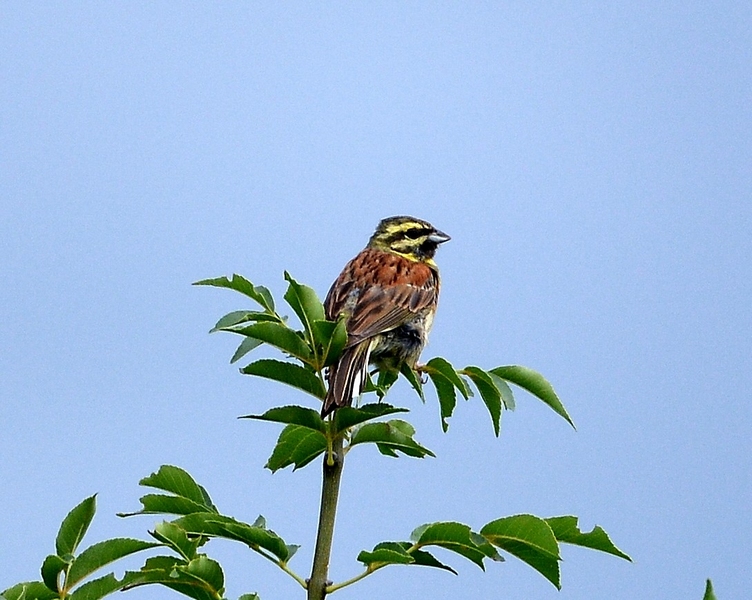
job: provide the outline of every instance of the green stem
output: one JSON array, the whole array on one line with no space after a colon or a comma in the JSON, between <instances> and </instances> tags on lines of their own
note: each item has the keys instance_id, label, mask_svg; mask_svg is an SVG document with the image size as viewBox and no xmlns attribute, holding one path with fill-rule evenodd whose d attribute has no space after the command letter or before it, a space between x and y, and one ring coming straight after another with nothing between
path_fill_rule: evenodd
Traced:
<instances>
[{"instance_id":1,"label":"green stem","mask_svg":"<svg viewBox=\"0 0 752 600\"><path fill-rule=\"evenodd\" d=\"M352 578L342 582L328 586L327 593L331 593L339 589L346 587L355 583L363 579L369 575L385 565L378 565L380 566L370 567L360 574Z\"/></svg>"},{"instance_id":2,"label":"green stem","mask_svg":"<svg viewBox=\"0 0 752 600\"><path fill-rule=\"evenodd\" d=\"M318 532L311 575L308 584L308 600L324 600L327 593L328 575L340 482L342 473L344 458L342 437L338 436L332 443L331 463L325 455L323 462L323 477L321 503Z\"/></svg>"},{"instance_id":3,"label":"green stem","mask_svg":"<svg viewBox=\"0 0 752 600\"><path fill-rule=\"evenodd\" d=\"M251 549L255 551L260 555L276 565L289 575L305 589L307 589L307 584L305 580L290 569L285 561L282 561L257 547L251 547Z\"/></svg>"}]
</instances>

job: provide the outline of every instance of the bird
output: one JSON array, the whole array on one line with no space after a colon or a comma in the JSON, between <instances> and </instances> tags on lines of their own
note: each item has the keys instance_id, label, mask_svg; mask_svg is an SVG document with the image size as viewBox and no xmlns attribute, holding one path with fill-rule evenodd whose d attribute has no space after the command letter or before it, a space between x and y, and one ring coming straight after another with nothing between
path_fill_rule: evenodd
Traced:
<instances>
[{"instance_id":1,"label":"bird","mask_svg":"<svg viewBox=\"0 0 752 600\"><path fill-rule=\"evenodd\" d=\"M347 341L340 358L328 369L328 387L321 412L322 418L342 407L351 405L354 398L360 396L368 378L368 367L372 362L379 369L399 370L404 362L414 368L428 338L438 303L440 284L439 273L434 257L439 245L450 240L450 236L423 220L408 216L395 216L381 220L365 248L346 265L331 287L324 301L326 319L334 321L341 318L346 320Z\"/></svg>"}]
</instances>

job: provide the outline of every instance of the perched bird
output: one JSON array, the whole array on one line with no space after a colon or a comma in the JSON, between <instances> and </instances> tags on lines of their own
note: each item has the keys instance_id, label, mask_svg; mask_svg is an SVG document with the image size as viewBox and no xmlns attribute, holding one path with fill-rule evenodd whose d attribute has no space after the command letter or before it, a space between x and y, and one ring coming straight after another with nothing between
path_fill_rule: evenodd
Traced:
<instances>
[{"instance_id":1,"label":"perched bird","mask_svg":"<svg viewBox=\"0 0 752 600\"><path fill-rule=\"evenodd\" d=\"M426 342L437 306L440 286L438 268L433 258L439 245L449 240L449 236L425 221L407 216L396 216L381 220L365 249L348 263L330 289L324 303L327 320L345 318L348 341L338 362L329 368L328 377L329 385L322 409L322 417L341 407L351 405L353 399L360 395L367 379L369 362L381 369L399 369L403 362L414 367Z\"/></svg>"}]
</instances>

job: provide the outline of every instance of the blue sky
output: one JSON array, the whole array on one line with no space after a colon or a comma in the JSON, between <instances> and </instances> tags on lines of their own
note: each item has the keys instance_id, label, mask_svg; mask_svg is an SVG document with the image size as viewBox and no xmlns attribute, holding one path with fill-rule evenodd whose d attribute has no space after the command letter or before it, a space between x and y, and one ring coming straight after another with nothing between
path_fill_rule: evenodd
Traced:
<instances>
[{"instance_id":1,"label":"blue sky","mask_svg":"<svg viewBox=\"0 0 752 600\"><path fill-rule=\"evenodd\" d=\"M194 280L238 272L282 295L284 269L324 294L346 261L360 250L381 217L407 213L429 220L454 238L437 255L443 278L441 305L425 357L443 355L457 365L523 364L540 371L553 383L579 428L576 432L539 402L520 393L516 412L505 414L498 440L479 401L459 405L448 434L441 434L436 403L421 405L405 386L395 388L392 401L411 407L418 437L438 458L389 460L366 448L348 455L331 573L337 581L360 572L354 556L384 539L405 539L416 525L433 520L460 520L476 527L509 513L578 514L586 528L600 523L636 562L565 547L562 592L515 559L482 571L456 560L461 576L424 569L387 569L336 595L347 598L701 598L705 577L712 577L719 599L745 598L752 569L752 460L750 399L752 158L752 19L745 3L431 3L186 5L78 2L4 4L0 9L0 275L0 473L5 499L0 525L0 587L36 577L65 513L83 498L98 491L99 513L87 540L144 535L154 519L119 520L113 513L138 508L138 480L166 462L184 467L208 488L221 510L249 522L264 513L271 528L302 549L291 565L303 574L309 567L319 495L319 468L272 474L262 468L279 430L274 425L236 420L236 416L307 398L241 374L228 364L235 340L206 333L220 315L248 305L228 291L189 287ZM208 550L226 565L229 597L256 590L264 600L296 597L295 583L241 548L212 543ZM132 598L178 597L166 590L129 591Z\"/></svg>"}]
</instances>

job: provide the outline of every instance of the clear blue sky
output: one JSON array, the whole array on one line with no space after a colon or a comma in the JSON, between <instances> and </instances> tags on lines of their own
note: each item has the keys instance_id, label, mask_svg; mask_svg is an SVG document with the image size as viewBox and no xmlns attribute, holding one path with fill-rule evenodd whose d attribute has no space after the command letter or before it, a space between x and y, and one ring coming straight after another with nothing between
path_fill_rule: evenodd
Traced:
<instances>
[{"instance_id":1,"label":"clear blue sky","mask_svg":"<svg viewBox=\"0 0 752 600\"><path fill-rule=\"evenodd\" d=\"M748 597L752 567L751 320L752 292L752 13L744 2L518 3L221 4L26 3L0 5L0 465L4 504L0 521L0 587L37 576L64 514L84 497L98 491L100 510L87 542L115 536L145 536L154 518L119 520L113 513L138 508L138 480L166 462L183 466L208 488L221 510L251 522L260 512L287 541L304 546L291 565L304 574L309 567L319 495L319 467L272 475L262 468L279 428L234 418L276 404L308 401L292 391L242 376L228 362L235 340L206 333L220 315L248 305L231 292L189 287L197 279L239 272L282 295L284 269L324 294L344 263L363 246L380 217L407 213L429 220L454 238L437 255L443 277L442 301L426 357L443 355L458 365L522 364L538 369L552 381L578 426L576 433L542 404L520 393L517 412L506 414L497 440L480 401L459 405L447 436L441 433L435 403L421 404L402 386L392 400L412 407L419 438L438 458L387 460L368 448L348 455L331 574L338 580L357 574L356 553L386 539L404 539L422 522L456 519L478 527L494 518L522 512L579 515L587 528L598 522L636 562L565 547L562 593L515 559L481 570L456 560L461 576L425 569L392 568L336 595L343 599L445 598L566 599L701 598L705 577L712 577L720 600ZM256 590L264 600L299 597L293 581L241 548L214 542L208 550L226 565L229 597ZM133 599L178 597L167 589L128 592Z\"/></svg>"}]
</instances>

